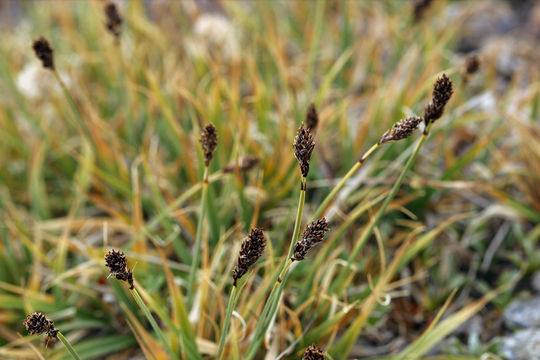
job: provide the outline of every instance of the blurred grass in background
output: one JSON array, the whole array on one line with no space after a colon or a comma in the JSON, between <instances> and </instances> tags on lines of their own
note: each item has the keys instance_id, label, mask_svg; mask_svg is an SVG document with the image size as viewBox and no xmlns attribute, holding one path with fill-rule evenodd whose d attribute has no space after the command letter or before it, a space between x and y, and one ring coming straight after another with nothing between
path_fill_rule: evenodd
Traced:
<instances>
[{"instance_id":1,"label":"blurred grass in background","mask_svg":"<svg viewBox=\"0 0 540 360\"><path fill-rule=\"evenodd\" d=\"M178 357L187 359L191 339L204 359L215 357L239 245L251 226L263 227L269 243L264 256L247 279L234 310L227 352L228 358L240 360L248 347L273 274L287 250L296 211L299 174L291 143L310 102L314 102L320 114L304 212L304 227L323 198L355 162L395 122L409 115L422 115L436 77L444 71L455 83L455 92L442 119L435 124L412 169L373 235L349 269L343 265L399 174L419 136L380 148L349 182L326 213L332 228L325 241L292 271L277 316L256 358L298 358L307 346L316 342L335 359L383 356L408 359L451 353L461 359L497 351L495 336L505 333L498 315L527 278L540 267L540 197L539 52L532 39L540 34L540 20L538 4L530 11L507 2L435 2L415 19L412 1L250 1L186 2L125 2L121 8L124 22L119 43L106 31L102 1L44 1L20 3L21 17L3 26L0 53L0 358L66 358L65 348L45 349L26 334L22 324L27 312L46 312L84 358L168 358L125 286L107 277L102 255L111 247L125 250L141 292ZM201 127L210 122L217 126L219 143L212 166L195 301L190 308L185 302L197 222L204 162L198 141ZM71 105L50 73L41 69L31 50L32 39L45 35L54 47L56 67L74 99ZM224 173L221 169L247 155L260 157L260 165L247 173ZM332 281L347 269L351 286L340 292L331 291ZM483 311L482 331L472 332L461 325L479 311ZM465 74L466 57L476 53L482 62L478 73ZM4 1L3 10L20 6Z\"/></svg>"}]
</instances>

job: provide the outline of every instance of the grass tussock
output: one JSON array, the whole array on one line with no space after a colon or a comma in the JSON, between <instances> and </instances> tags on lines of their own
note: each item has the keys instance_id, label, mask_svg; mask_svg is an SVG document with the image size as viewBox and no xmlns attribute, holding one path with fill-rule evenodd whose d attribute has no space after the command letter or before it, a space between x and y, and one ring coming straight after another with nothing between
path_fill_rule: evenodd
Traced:
<instances>
[{"instance_id":1,"label":"grass tussock","mask_svg":"<svg viewBox=\"0 0 540 360\"><path fill-rule=\"evenodd\" d=\"M20 5L21 18L3 23L0 56L0 359L116 358L181 359L326 359L371 358L418 359L431 355L460 359L498 353L496 337L506 330L483 321L481 333L466 332L463 325L476 314L497 316L540 265L540 195L539 58L526 41L498 34L482 42L466 31L492 6L511 6L495 1L487 3L432 1L397 2L329 1L218 1L207 6L187 0L166 2L35 1ZM44 345L28 334L45 334ZM466 50L472 40L476 39L474 52Z\"/></svg>"}]
</instances>

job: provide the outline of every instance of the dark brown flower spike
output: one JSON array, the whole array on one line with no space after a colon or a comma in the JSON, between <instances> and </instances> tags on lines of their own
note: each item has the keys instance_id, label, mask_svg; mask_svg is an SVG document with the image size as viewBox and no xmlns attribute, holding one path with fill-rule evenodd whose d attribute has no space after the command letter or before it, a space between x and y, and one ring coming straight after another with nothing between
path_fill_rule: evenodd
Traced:
<instances>
[{"instance_id":1,"label":"dark brown flower spike","mask_svg":"<svg viewBox=\"0 0 540 360\"><path fill-rule=\"evenodd\" d=\"M430 6L432 2L432 0L416 0L414 3L413 13L415 22L422 20L426 12Z\"/></svg>"},{"instance_id":2,"label":"dark brown flower spike","mask_svg":"<svg viewBox=\"0 0 540 360\"><path fill-rule=\"evenodd\" d=\"M53 50L48 41L48 40L43 37L41 37L34 41L32 47L37 57L41 60L43 67L49 69L54 70L54 63Z\"/></svg>"},{"instance_id":3,"label":"dark brown flower spike","mask_svg":"<svg viewBox=\"0 0 540 360\"><path fill-rule=\"evenodd\" d=\"M222 170L226 173L231 173L235 171L237 169L243 172L249 171L260 163L260 158L256 156L252 155L248 155L239 159L238 164L235 162L226 165Z\"/></svg>"},{"instance_id":4,"label":"dark brown flower spike","mask_svg":"<svg viewBox=\"0 0 540 360\"><path fill-rule=\"evenodd\" d=\"M444 74L439 78L435 82L433 89L432 98L431 103L426 106L424 113L424 120L427 126L431 122L433 122L441 117L444 111L444 107L448 102L453 93L453 85L451 80Z\"/></svg>"},{"instance_id":5,"label":"dark brown flower spike","mask_svg":"<svg viewBox=\"0 0 540 360\"><path fill-rule=\"evenodd\" d=\"M311 103L308 108L305 119L305 123L307 127L310 131L314 131L316 128L318 124L319 119L318 117L318 113L314 104L312 103Z\"/></svg>"},{"instance_id":6,"label":"dark brown flower spike","mask_svg":"<svg viewBox=\"0 0 540 360\"><path fill-rule=\"evenodd\" d=\"M213 154L216 148L218 143L218 139L216 127L212 124L207 124L204 128L200 138L200 141L202 148L205 160L205 165L208 166L213 157Z\"/></svg>"},{"instance_id":7,"label":"dark brown flower spike","mask_svg":"<svg viewBox=\"0 0 540 360\"><path fill-rule=\"evenodd\" d=\"M53 347L56 342L59 330L54 327L54 322L46 318L43 314L39 312L35 312L35 313L28 315L25 320L24 324L28 332L33 335L40 335L45 333L46 335L44 342L47 347L51 343Z\"/></svg>"},{"instance_id":8,"label":"dark brown flower spike","mask_svg":"<svg viewBox=\"0 0 540 360\"><path fill-rule=\"evenodd\" d=\"M324 351L320 348L314 344L311 344L306 350L303 355L302 360L324 360L325 358Z\"/></svg>"},{"instance_id":9,"label":"dark brown flower spike","mask_svg":"<svg viewBox=\"0 0 540 360\"><path fill-rule=\"evenodd\" d=\"M106 266L110 269L110 273L118 280L128 282L130 286L130 290L134 290L134 284L133 275L132 271L127 268L127 260L125 254L122 252L113 250L106 253L105 258Z\"/></svg>"},{"instance_id":10,"label":"dark brown flower spike","mask_svg":"<svg viewBox=\"0 0 540 360\"><path fill-rule=\"evenodd\" d=\"M54 328L53 322L47 319L43 314L39 312L35 312L35 313L28 315L24 323L25 326L28 332L33 335L39 335L47 332L52 324Z\"/></svg>"},{"instance_id":11,"label":"dark brown flower spike","mask_svg":"<svg viewBox=\"0 0 540 360\"><path fill-rule=\"evenodd\" d=\"M469 75L471 75L475 73L479 70L481 63L479 57L476 55L472 55L468 57L467 57L465 61L465 73Z\"/></svg>"},{"instance_id":12,"label":"dark brown flower spike","mask_svg":"<svg viewBox=\"0 0 540 360\"><path fill-rule=\"evenodd\" d=\"M108 252L105 256L106 265L110 270L111 273L120 273L125 271L127 264L127 260L125 254L122 252L114 250Z\"/></svg>"},{"instance_id":13,"label":"dark brown flower spike","mask_svg":"<svg viewBox=\"0 0 540 360\"><path fill-rule=\"evenodd\" d=\"M238 281L261 256L266 246L266 242L262 228L255 228L250 231L247 239L243 241L236 265L233 271L233 285L236 286Z\"/></svg>"},{"instance_id":14,"label":"dark brown flower spike","mask_svg":"<svg viewBox=\"0 0 540 360\"><path fill-rule=\"evenodd\" d=\"M305 127L303 123L302 123L299 128L293 144L294 154L299 164L302 175L304 178L308 176L311 156L315 145L313 137L309 129Z\"/></svg>"},{"instance_id":15,"label":"dark brown flower spike","mask_svg":"<svg viewBox=\"0 0 540 360\"><path fill-rule=\"evenodd\" d=\"M395 123L390 130L389 130L379 139L378 144L382 144L394 141L398 141L406 138L412 135L412 134L418 127L423 118L417 117L408 117L410 118L403 119Z\"/></svg>"},{"instance_id":16,"label":"dark brown flower spike","mask_svg":"<svg viewBox=\"0 0 540 360\"><path fill-rule=\"evenodd\" d=\"M109 32L119 39L120 33L120 28L123 20L121 16L115 3L110 2L105 5L105 13L107 21L106 22L106 26Z\"/></svg>"},{"instance_id":17,"label":"dark brown flower spike","mask_svg":"<svg viewBox=\"0 0 540 360\"><path fill-rule=\"evenodd\" d=\"M303 234L302 239L295 244L294 252L293 256L290 260L296 261L300 261L304 259L308 251L316 244L322 241L325 235L329 231L327 219L323 218L314 221L307 226Z\"/></svg>"}]
</instances>

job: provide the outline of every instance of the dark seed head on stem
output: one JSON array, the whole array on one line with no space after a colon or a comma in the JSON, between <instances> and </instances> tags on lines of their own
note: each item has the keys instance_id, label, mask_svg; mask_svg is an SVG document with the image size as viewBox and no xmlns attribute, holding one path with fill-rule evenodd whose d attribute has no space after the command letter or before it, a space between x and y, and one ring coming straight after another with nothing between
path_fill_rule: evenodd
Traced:
<instances>
[{"instance_id":1,"label":"dark seed head on stem","mask_svg":"<svg viewBox=\"0 0 540 360\"><path fill-rule=\"evenodd\" d=\"M313 137L310 130L304 126L303 122L299 128L293 144L294 154L299 164L302 175L304 178L308 176L310 163L312 153L315 145Z\"/></svg>"},{"instance_id":2,"label":"dark seed head on stem","mask_svg":"<svg viewBox=\"0 0 540 360\"><path fill-rule=\"evenodd\" d=\"M54 70L54 63L53 50L48 41L48 40L43 37L41 37L34 41L32 47L37 57L41 60L43 67L49 69Z\"/></svg>"},{"instance_id":3,"label":"dark seed head on stem","mask_svg":"<svg viewBox=\"0 0 540 360\"><path fill-rule=\"evenodd\" d=\"M243 241L236 265L233 271L233 285L236 286L237 282L261 256L266 246L266 242L262 228L253 228L247 238Z\"/></svg>"},{"instance_id":4,"label":"dark seed head on stem","mask_svg":"<svg viewBox=\"0 0 540 360\"><path fill-rule=\"evenodd\" d=\"M115 3L110 2L105 5L105 13L107 21L106 22L106 26L109 32L118 38L120 35L120 27L123 21L118 9Z\"/></svg>"},{"instance_id":5,"label":"dark seed head on stem","mask_svg":"<svg viewBox=\"0 0 540 360\"><path fill-rule=\"evenodd\" d=\"M105 258L106 266L110 269L110 273L118 280L128 282L130 286L130 290L133 290L134 288L133 272L127 268L127 260L125 254L122 252L114 250L107 252Z\"/></svg>"},{"instance_id":6,"label":"dark seed head on stem","mask_svg":"<svg viewBox=\"0 0 540 360\"><path fill-rule=\"evenodd\" d=\"M213 154L216 148L218 143L218 139L216 127L212 124L207 124L204 128L201 134L200 141L202 148L205 160L205 165L208 166L213 157Z\"/></svg>"},{"instance_id":7,"label":"dark seed head on stem","mask_svg":"<svg viewBox=\"0 0 540 360\"><path fill-rule=\"evenodd\" d=\"M24 323L25 326L28 332L33 335L37 335L42 334L48 332L51 326L54 328L54 323L46 318L43 314L39 312L35 312L35 313L28 315Z\"/></svg>"},{"instance_id":8,"label":"dark seed head on stem","mask_svg":"<svg viewBox=\"0 0 540 360\"><path fill-rule=\"evenodd\" d=\"M410 118L403 119L395 123L390 130L389 130L379 139L378 144L383 144L388 142L397 141L404 139L412 135L412 134L418 127L423 118L417 117L408 117Z\"/></svg>"},{"instance_id":9,"label":"dark seed head on stem","mask_svg":"<svg viewBox=\"0 0 540 360\"><path fill-rule=\"evenodd\" d=\"M479 70L481 64L480 61L479 57L476 55L472 55L468 57L467 57L465 61L465 70L466 74L471 75L475 73Z\"/></svg>"},{"instance_id":10,"label":"dark seed head on stem","mask_svg":"<svg viewBox=\"0 0 540 360\"><path fill-rule=\"evenodd\" d=\"M307 127L310 131L314 131L316 128L318 124L319 119L318 117L318 113L314 104L312 103L311 103L308 108L305 119L305 123Z\"/></svg>"},{"instance_id":11,"label":"dark seed head on stem","mask_svg":"<svg viewBox=\"0 0 540 360\"><path fill-rule=\"evenodd\" d=\"M105 255L105 259L106 265L110 270L111 273L121 273L125 271L127 264L126 256L123 252L112 250Z\"/></svg>"},{"instance_id":12,"label":"dark seed head on stem","mask_svg":"<svg viewBox=\"0 0 540 360\"><path fill-rule=\"evenodd\" d=\"M431 103L426 106L424 113L424 120L427 126L431 122L433 122L441 117L444 111L444 108L453 94L453 85L451 80L444 74L439 78L435 82L433 89L432 98Z\"/></svg>"},{"instance_id":13,"label":"dark seed head on stem","mask_svg":"<svg viewBox=\"0 0 540 360\"><path fill-rule=\"evenodd\" d=\"M430 6L432 2L432 0L417 0L414 2L414 6L413 13L415 22L422 20L426 12Z\"/></svg>"},{"instance_id":14,"label":"dark seed head on stem","mask_svg":"<svg viewBox=\"0 0 540 360\"><path fill-rule=\"evenodd\" d=\"M308 251L316 244L322 241L325 235L329 231L327 219L321 218L310 223L306 228L302 236L302 240L298 241L295 245L293 257L290 259L294 261L299 261L304 259Z\"/></svg>"},{"instance_id":15,"label":"dark seed head on stem","mask_svg":"<svg viewBox=\"0 0 540 360\"><path fill-rule=\"evenodd\" d=\"M324 351L316 345L312 344L306 350L303 355L302 360L324 360L325 358Z\"/></svg>"}]
</instances>

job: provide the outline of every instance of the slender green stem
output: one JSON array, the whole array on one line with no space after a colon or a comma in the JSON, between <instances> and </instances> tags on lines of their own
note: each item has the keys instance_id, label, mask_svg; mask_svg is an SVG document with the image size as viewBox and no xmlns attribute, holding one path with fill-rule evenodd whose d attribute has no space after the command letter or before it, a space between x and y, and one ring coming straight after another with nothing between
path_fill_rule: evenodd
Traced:
<instances>
[{"instance_id":1,"label":"slender green stem","mask_svg":"<svg viewBox=\"0 0 540 360\"><path fill-rule=\"evenodd\" d=\"M73 358L78 360L82 359L80 357L71 344L64 336L61 332L58 332L57 335L58 338L64 345L70 353Z\"/></svg>"},{"instance_id":2,"label":"slender green stem","mask_svg":"<svg viewBox=\"0 0 540 360\"><path fill-rule=\"evenodd\" d=\"M275 282L267 301L264 306L263 311L257 325L255 332L254 339L250 345L246 359L250 359L253 358L258 350L263 337L266 332L277 309L275 302L280 288L282 288L283 276L291 265L290 259L293 253L295 244L298 238L300 231L302 217L305 200L307 181L306 183L306 178L302 177L300 191L299 200L295 222L293 233L286 258L282 262L272 281Z\"/></svg>"},{"instance_id":3,"label":"slender green stem","mask_svg":"<svg viewBox=\"0 0 540 360\"><path fill-rule=\"evenodd\" d=\"M150 311L140 296L137 290L133 289L131 292L135 300L145 315L147 319L156 333L160 340L164 345L171 358L176 358L176 356L172 350L163 333L153 317Z\"/></svg>"},{"instance_id":4,"label":"slender green stem","mask_svg":"<svg viewBox=\"0 0 540 360\"><path fill-rule=\"evenodd\" d=\"M315 212L312 220L316 220L318 218L323 214L330 202L334 199L335 195L339 192L346 183L358 170L366 160L377 148L381 146L380 144L375 144L355 163L347 173L325 198L321 203Z\"/></svg>"},{"instance_id":5,"label":"slender green stem","mask_svg":"<svg viewBox=\"0 0 540 360\"><path fill-rule=\"evenodd\" d=\"M234 304L236 300L237 292L237 286L233 286L230 294L226 311L225 323L224 324L220 338L217 356L218 359L222 359L223 354L222 353L224 348L226 336L228 329L232 312L234 307Z\"/></svg>"},{"instance_id":6,"label":"slender green stem","mask_svg":"<svg viewBox=\"0 0 540 360\"><path fill-rule=\"evenodd\" d=\"M193 252L193 259L190 270L188 286L188 306L191 306L192 304L195 288L195 281L196 273L198 268L200 255L201 251L203 230L204 219L206 211L207 204L208 188L208 184L209 168L210 167L206 166L204 174L204 178L202 188L202 192L200 208L200 212L197 229L195 245Z\"/></svg>"},{"instance_id":7,"label":"slender green stem","mask_svg":"<svg viewBox=\"0 0 540 360\"><path fill-rule=\"evenodd\" d=\"M333 282L332 291L338 294L342 293L347 283L345 280L349 274L350 267L352 263L357 257L360 251L367 240L372 234L375 228L382 218L387 208L397 193L404 179L406 174L412 166L421 148L426 140L429 129L429 124L428 126L418 142L414 151L407 161L402 171L375 217L371 222L367 230L363 232L361 237L355 244L355 246L349 256L344 270L340 272L339 277Z\"/></svg>"}]
</instances>

